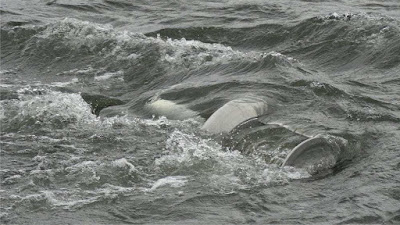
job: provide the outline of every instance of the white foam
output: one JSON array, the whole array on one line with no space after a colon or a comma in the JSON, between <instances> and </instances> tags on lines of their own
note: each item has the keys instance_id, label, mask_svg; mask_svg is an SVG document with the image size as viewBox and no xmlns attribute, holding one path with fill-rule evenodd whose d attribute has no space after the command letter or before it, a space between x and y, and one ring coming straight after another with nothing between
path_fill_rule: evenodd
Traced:
<instances>
[{"instance_id":1,"label":"white foam","mask_svg":"<svg viewBox=\"0 0 400 225\"><path fill-rule=\"evenodd\" d=\"M95 69L90 66L89 67L81 69L77 69L77 68L69 70L70 71L64 71L56 74L56 76L83 76L88 75L95 74L98 70Z\"/></svg>"},{"instance_id":2,"label":"white foam","mask_svg":"<svg viewBox=\"0 0 400 225\"><path fill-rule=\"evenodd\" d=\"M292 128L294 127L286 124L284 123L286 122L275 121L271 121L273 122L269 122L266 124L275 125L276 125L284 128L290 131L303 136L307 137L311 138L310 137L314 136L313 134L309 134L302 130L303 129L296 128Z\"/></svg>"},{"instance_id":3,"label":"white foam","mask_svg":"<svg viewBox=\"0 0 400 225\"><path fill-rule=\"evenodd\" d=\"M249 187L247 184L242 182L239 177L232 173L227 173L229 174L221 174L223 175L215 174L211 175L209 178L210 183L209 184L213 189L219 192L228 193L230 193L234 192L239 189L245 189Z\"/></svg>"},{"instance_id":4,"label":"white foam","mask_svg":"<svg viewBox=\"0 0 400 225\"><path fill-rule=\"evenodd\" d=\"M187 177L185 176L167 176L169 177L162 178L158 180L154 183L150 189L150 191L152 191L158 188L168 185L175 188L181 187L185 185L187 181Z\"/></svg>"},{"instance_id":5,"label":"white foam","mask_svg":"<svg viewBox=\"0 0 400 225\"><path fill-rule=\"evenodd\" d=\"M273 168L267 168L263 171L262 176L265 183L280 183L278 182L286 183L290 180L302 179L311 177L311 175L305 170L304 169L291 167L277 168L271 167Z\"/></svg>"},{"instance_id":6,"label":"white foam","mask_svg":"<svg viewBox=\"0 0 400 225\"><path fill-rule=\"evenodd\" d=\"M100 163L97 161L84 161L66 168L65 169L66 173L67 171L68 173L67 177L76 179L78 179L79 182L83 184L91 184L96 183L100 180L100 176L97 173Z\"/></svg>"},{"instance_id":7,"label":"white foam","mask_svg":"<svg viewBox=\"0 0 400 225\"><path fill-rule=\"evenodd\" d=\"M3 105L1 101L0 108L0 120L6 119L5 111L5 107Z\"/></svg>"},{"instance_id":8,"label":"white foam","mask_svg":"<svg viewBox=\"0 0 400 225\"><path fill-rule=\"evenodd\" d=\"M136 33L125 31L118 31L107 25L102 25L85 21L81 21L76 19L67 18L63 20L48 26L41 34L37 35L39 42L43 42L44 46L50 39L56 39L70 48L79 51L84 46L90 50L94 51L98 46L103 46L103 50L99 53L106 58L110 57L114 58L118 61L123 60L129 62L133 62L142 57L147 57L141 54L150 50L157 51L159 63L180 67L189 68L195 68L201 65L220 64L228 63L234 61L241 61L256 62L266 57L270 57L280 59L276 61L284 61L291 62L294 60L275 52L266 54L261 52L242 52L221 44L215 44L205 43L194 40L163 38L159 36L155 38L146 36L140 33ZM94 79L101 80L108 79L114 75L109 74L105 74ZM104 47L105 39L116 43L110 46ZM79 71L71 71L71 74L77 74ZM94 73L91 71L83 71L83 73ZM135 48L135 52L131 51Z\"/></svg>"},{"instance_id":9,"label":"white foam","mask_svg":"<svg viewBox=\"0 0 400 225\"><path fill-rule=\"evenodd\" d=\"M17 183L22 177L22 176L18 174L16 175L15 175L5 178L2 182L3 186L5 184L7 185Z\"/></svg>"},{"instance_id":10,"label":"white foam","mask_svg":"<svg viewBox=\"0 0 400 225\"><path fill-rule=\"evenodd\" d=\"M67 124L70 123L90 123L96 121L97 119L95 115L91 113L91 108L82 98L80 94L72 93L64 93L46 90L30 90L33 92L37 92L42 93L37 95L28 95L24 93L28 90L24 89L20 91L20 97L21 101L19 101L17 106L19 109L17 115L12 119L21 121L35 119L37 124L52 124L55 122L59 122Z\"/></svg>"},{"instance_id":11,"label":"white foam","mask_svg":"<svg viewBox=\"0 0 400 225\"><path fill-rule=\"evenodd\" d=\"M65 82L53 82L52 81L51 86L60 87L65 87L78 82L79 80L78 78L74 78L69 81Z\"/></svg>"},{"instance_id":12,"label":"white foam","mask_svg":"<svg viewBox=\"0 0 400 225\"><path fill-rule=\"evenodd\" d=\"M166 143L166 154L155 160L155 165L164 173L174 172L176 174L188 176L201 176L209 181L206 185L213 189L227 193L234 190L243 189L256 185L282 184L288 182L292 179L301 179L309 176L308 174L294 168L290 170L272 164L268 164L261 158L256 155L243 155L237 151L229 151L224 149L221 145L210 139L204 139L192 134L187 134L176 129L170 136Z\"/></svg>"},{"instance_id":13,"label":"white foam","mask_svg":"<svg viewBox=\"0 0 400 225\"><path fill-rule=\"evenodd\" d=\"M128 168L129 170L129 172L135 172L137 171L133 164L131 164L131 163L126 160L128 159L122 158L117 160L114 160L112 163L113 166L121 168Z\"/></svg>"},{"instance_id":14,"label":"white foam","mask_svg":"<svg viewBox=\"0 0 400 225\"><path fill-rule=\"evenodd\" d=\"M6 88L10 87L14 87L14 85L8 84L0 83L0 87Z\"/></svg>"},{"instance_id":15,"label":"white foam","mask_svg":"<svg viewBox=\"0 0 400 225\"><path fill-rule=\"evenodd\" d=\"M42 191L38 194L33 194L25 196L11 195L10 194L9 199L12 199L18 202L18 204L33 208L37 207L37 203L46 204L53 207L61 207L65 209L74 209L82 207L86 205L90 204L104 200L110 199L114 199L121 195L125 195L130 193L136 189L134 188L129 188L105 184L100 188L92 190L88 190L74 189L70 190L66 189L54 190L48 190Z\"/></svg>"},{"instance_id":16,"label":"white foam","mask_svg":"<svg viewBox=\"0 0 400 225\"><path fill-rule=\"evenodd\" d=\"M117 71L119 72L114 72L104 73L103 75L94 77L94 80L97 81L102 81L107 80L114 77L121 77L119 76L123 75L123 71Z\"/></svg>"}]
</instances>

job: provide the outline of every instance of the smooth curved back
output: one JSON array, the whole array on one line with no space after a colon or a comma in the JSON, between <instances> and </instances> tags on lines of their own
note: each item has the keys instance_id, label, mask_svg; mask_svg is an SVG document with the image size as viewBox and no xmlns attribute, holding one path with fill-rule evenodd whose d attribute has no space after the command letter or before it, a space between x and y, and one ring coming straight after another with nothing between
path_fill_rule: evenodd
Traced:
<instances>
[{"instance_id":1,"label":"smooth curved back","mask_svg":"<svg viewBox=\"0 0 400 225\"><path fill-rule=\"evenodd\" d=\"M144 108L145 110L155 116L164 116L169 119L176 120L182 120L192 118L199 118L198 113L194 111L189 109L183 105L177 104L171 101L162 99L157 99L155 100L145 104Z\"/></svg>"},{"instance_id":2,"label":"smooth curved back","mask_svg":"<svg viewBox=\"0 0 400 225\"><path fill-rule=\"evenodd\" d=\"M202 127L202 129L214 134L221 133L228 133L238 125L243 122L251 118L257 117L266 113L268 108L266 102L262 100L254 98L244 98L230 101L224 105L212 114L205 123Z\"/></svg>"},{"instance_id":3,"label":"smooth curved back","mask_svg":"<svg viewBox=\"0 0 400 225\"><path fill-rule=\"evenodd\" d=\"M322 170L331 168L337 163L341 148L342 145L339 142L343 141L330 136L317 135L302 142L295 147L287 156L282 166L291 166L299 168L304 168L308 170L312 173L316 173Z\"/></svg>"}]
</instances>

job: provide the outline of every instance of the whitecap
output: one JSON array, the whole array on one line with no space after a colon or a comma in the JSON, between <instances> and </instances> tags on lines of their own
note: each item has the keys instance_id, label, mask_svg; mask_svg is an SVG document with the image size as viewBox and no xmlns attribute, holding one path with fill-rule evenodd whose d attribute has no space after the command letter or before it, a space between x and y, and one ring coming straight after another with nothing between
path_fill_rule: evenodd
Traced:
<instances>
[{"instance_id":1,"label":"whitecap","mask_svg":"<svg viewBox=\"0 0 400 225\"><path fill-rule=\"evenodd\" d=\"M169 177L162 178L156 181L149 190L152 191L158 188L168 185L174 188L176 188L181 187L185 185L187 181L187 177L185 176L167 176Z\"/></svg>"},{"instance_id":2,"label":"whitecap","mask_svg":"<svg viewBox=\"0 0 400 225\"><path fill-rule=\"evenodd\" d=\"M132 163L128 162L129 161L125 158L120 158L122 159L114 160L112 163L113 166L115 167L124 168L128 168L129 172L137 172L136 168L135 167Z\"/></svg>"},{"instance_id":3,"label":"whitecap","mask_svg":"<svg viewBox=\"0 0 400 225\"><path fill-rule=\"evenodd\" d=\"M116 72L112 72L104 73L104 74L99 76L95 76L94 79L96 81L104 81L114 77L121 77L123 75L123 71L118 71Z\"/></svg>"}]
</instances>

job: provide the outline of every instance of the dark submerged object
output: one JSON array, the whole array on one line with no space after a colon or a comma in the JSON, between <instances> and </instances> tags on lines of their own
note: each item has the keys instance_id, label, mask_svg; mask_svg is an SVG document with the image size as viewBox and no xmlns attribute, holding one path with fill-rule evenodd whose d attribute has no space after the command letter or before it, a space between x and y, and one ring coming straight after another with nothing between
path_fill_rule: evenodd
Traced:
<instances>
[{"instance_id":1,"label":"dark submerged object","mask_svg":"<svg viewBox=\"0 0 400 225\"><path fill-rule=\"evenodd\" d=\"M116 98L114 98L102 95L97 94L81 93L81 97L91 106L92 112L94 114L98 116L101 110L108 107L113 106L125 104L125 102Z\"/></svg>"},{"instance_id":2,"label":"dark submerged object","mask_svg":"<svg viewBox=\"0 0 400 225\"><path fill-rule=\"evenodd\" d=\"M211 133L229 133L228 137L223 140L224 144L233 149L242 151L244 153L249 153L257 149L262 145L273 146L272 142L276 142L272 136L280 136L279 141L287 148L292 149L282 163L282 167L288 166L305 169L308 172L313 175L325 173L334 167L340 160L341 151L347 146L347 140L330 135L325 135L321 134L311 137L296 133L285 127L275 124L265 124L257 118L267 112L261 109L260 112L253 110L256 108L266 109L266 102L251 102L240 100L234 100L227 103L217 110L206 122L203 128ZM265 140L267 135L271 140ZM241 117L236 119L232 117ZM300 144L294 145L296 143Z\"/></svg>"},{"instance_id":3,"label":"dark submerged object","mask_svg":"<svg viewBox=\"0 0 400 225\"><path fill-rule=\"evenodd\" d=\"M292 166L298 168L303 168L307 170L310 174L316 174L329 169L333 168L339 161L341 152L346 145L347 145L347 141L345 139L328 135L323 135L319 134L304 141L299 144L294 148L290 152L281 166Z\"/></svg>"}]
</instances>

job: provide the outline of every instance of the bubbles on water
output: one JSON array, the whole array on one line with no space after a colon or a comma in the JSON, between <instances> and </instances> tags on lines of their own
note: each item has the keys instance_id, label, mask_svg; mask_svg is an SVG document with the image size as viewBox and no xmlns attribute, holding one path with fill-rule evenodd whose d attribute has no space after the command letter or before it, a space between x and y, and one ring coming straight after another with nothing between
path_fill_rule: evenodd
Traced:
<instances>
[{"instance_id":1,"label":"bubbles on water","mask_svg":"<svg viewBox=\"0 0 400 225\"><path fill-rule=\"evenodd\" d=\"M149 190L150 191L152 191L159 188L167 185L171 187L176 188L184 186L187 182L187 177L185 176L167 176L169 177L162 178L156 181Z\"/></svg>"},{"instance_id":2,"label":"bubbles on water","mask_svg":"<svg viewBox=\"0 0 400 225\"><path fill-rule=\"evenodd\" d=\"M285 55L278 52L272 51L273 52L266 53L262 53L262 58L263 56L264 60L268 60L268 62L273 64L276 65L287 67L293 67L293 64L299 63L300 62L296 59L292 57L285 56Z\"/></svg>"},{"instance_id":3,"label":"bubbles on water","mask_svg":"<svg viewBox=\"0 0 400 225\"><path fill-rule=\"evenodd\" d=\"M110 26L93 23L70 18L67 18L58 22L47 25L30 40L25 49L24 53L47 56L49 51L58 56L56 61L68 60L67 56L81 57L88 53L97 60L90 60L96 62L91 65L81 64L72 61L68 64L74 66L65 72L65 61L56 75L91 75L97 82L124 75L123 81L129 81L134 74L138 73L138 76L149 73L155 76L162 71L174 71L184 69L195 69L202 66L226 64L231 62L246 63L258 63L272 65L291 66L296 60L276 52L267 53L257 52L244 52L232 49L231 47L215 43L205 43L196 40L174 39L159 36L155 37L148 37L143 34L116 30ZM58 64L51 68L57 70ZM77 69L87 65L85 69Z\"/></svg>"},{"instance_id":4,"label":"bubbles on water","mask_svg":"<svg viewBox=\"0 0 400 225\"><path fill-rule=\"evenodd\" d=\"M4 179L1 183L3 185L8 185L17 183L22 177L21 175L17 174L12 176L11 176Z\"/></svg>"},{"instance_id":5,"label":"bubbles on water","mask_svg":"<svg viewBox=\"0 0 400 225\"><path fill-rule=\"evenodd\" d=\"M109 36L113 34L109 31L113 28L110 26L97 24L79 20L71 18L67 18L63 20L47 27L44 31L37 35L36 36L40 39L37 41L60 41L67 44L69 47L74 48L78 50L83 47L87 47L92 51L101 43L108 39Z\"/></svg>"},{"instance_id":6,"label":"bubbles on water","mask_svg":"<svg viewBox=\"0 0 400 225\"><path fill-rule=\"evenodd\" d=\"M64 171L67 172L66 177L67 180L76 184L76 186L83 187L94 186L98 186L106 183L125 186L133 186L140 182L142 178L141 174L135 167L132 163L125 158L121 158L110 162L97 160L95 161L83 161L72 165L65 168Z\"/></svg>"},{"instance_id":7,"label":"bubbles on water","mask_svg":"<svg viewBox=\"0 0 400 225\"><path fill-rule=\"evenodd\" d=\"M143 34L124 31L116 31L110 26L97 24L70 18L67 18L59 22L48 25L44 31L37 35L37 42L43 44L47 42L57 41L66 45L71 49L78 51L83 49L103 55L107 57L112 56L120 60L136 60L146 56L148 50L157 51L160 63L165 62L173 65L196 66L213 61L214 62L228 61L234 59L246 57L244 53L232 50L232 48L217 44L209 44L196 41L191 41L183 39L179 40L168 39L164 40L159 37L155 38L147 37ZM55 51L61 47L53 46Z\"/></svg>"},{"instance_id":8,"label":"bubbles on water","mask_svg":"<svg viewBox=\"0 0 400 225\"><path fill-rule=\"evenodd\" d=\"M111 202L115 201L119 197L128 195L136 189L129 187L124 187L107 184L104 184L99 188L92 190L82 190L76 189L68 191L59 190L55 191L43 191L42 193L45 197L47 199L47 203L52 207L61 207L65 209L75 209L83 207L89 204L97 203L102 202Z\"/></svg>"},{"instance_id":9,"label":"bubbles on water","mask_svg":"<svg viewBox=\"0 0 400 225\"><path fill-rule=\"evenodd\" d=\"M133 164L129 162L128 161L126 158L120 158L122 159L115 160L112 162L112 166L123 169L128 169L129 173L133 173L137 172L137 171Z\"/></svg>"},{"instance_id":10,"label":"bubbles on water","mask_svg":"<svg viewBox=\"0 0 400 225\"><path fill-rule=\"evenodd\" d=\"M135 165L135 161L125 155L111 159L105 159L97 157L84 157L92 151L89 146L81 144L75 140L69 140L56 136L36 138L40 143L50 145L48 150L41 151L31 160L36 164L36 168L28 173L26 177L9 179L9 182L28 179L32 181L32 185L42 188L47 188L57 185L86 189L95 189L107 184L126 187L142 187L147 185L149 190L155 191L162 187L169 188L183 188L197 182L206 184L210 189L219 192L227 193L260 185L279 185L287 183L292 179L300 179L308 176L294 169L289 171L273 165L266 164L264 160L255 155L244 155L238 151L228 150L215 140L194 133L201 125L198 121L192 120L179 121L169 120L164 117L149 119L140 119L128 115L105 118L98 118L92 114L89 106L79 94L69 93L63 93L44 88L24 88L19 91L19 99L13 102L15 108L12 122L19 122L20 127L52 127L59 122L60 126L55 127L61 131L73 128L86 129L85 140L89 142L105 142L110 143L111 138L118 145L116 131L129 131L131 135L147 133L151 135L168 135L165 141L165 149L161 156L154 160L154 167L147 168L145 173L142 167ZM148 178L149 173L154 173L163 177L154 180Z\"/></svg>"},{"instance_id":11,"label":"bubbles on water","mask_svg":"<svg viewBox=\"0 0 400 225\"><path fill-rule=\"evenodd\" d=\"M0 118L2 122L3 129L8 130L23 130L22 128L29 130L33 129L38 130L42 128L48 128L63 129L72 125L77 127L82 126L88 129L107 128L116 128L119 126L130 126L140 128L136 125L143 124L149 125L154 124L163 124L163 119L155 120L144 120L126 115L107 118L100 118L93 114L89 104L85 102L80 93L65 93L53 90L49 87L34 87L26 86L18 90L18 99L0 101Z\"/></svg>"},{"instance_id":12,"label":"bubbles on water","mask_svg":"<svg viewBox=\"0 0 400 225\"><path fill-rule=\"evenodd\" d=\"M99 72L99 71L95 69L90 66L88 66L88 67L80 69L77 69L77 68L66 71L61 72L56 74L56 76L72 76L83 77L92 75Z\"/></svg>"},{"instance_id":13,"label":"bubbles on water","mask_svg":"<svg viewBox=\"0 0 400 225\"><path fill-rule=\"evenodd\" d=\"M266 164L264 160L254 155L242 155L240 152L227 150L214 140L200 137L193 134L188 134L175 129L166 142L166 147L164 155L155 160L155 164L162 174L174 174L184 176L192 176L201 181L211 188L219 192L228 192L260 185L283 184L287 183L291 179L299 179L308 177L309 175L306 171L295 169L281 168L275 165L270 164Z\"/></svg>"},{"instance_id":14,"label":"bubbles on water","mask_svg":"<svg viewBox=\"0 0 400 225\"><path fill-rule=\"evenodd\" d=\"M161 54L162 55L161 59L166 62L177 65L194 66L199 66L204 64L219 63L225 63L233 60L242 59L246 59L246 54L234 50L230 47L225 46L220 44L213 44L203 43L199 41L191 40L187 40L183 38L179 40L174 40L169 38L164 41L159 37L156 39L154 39L159 45L163 47Z\"/></svg>"},{"instance_id":15,"label":"bubbles on water","mask_svg":"<svg viewBox=\"0 0 400 225\"><path fill-rule=\"evenodd\" d=\"M65 82L53 82L52 81L51 86L58 87L66 87L72 84L78 83L79 81L79 79L77 78L73 78L69 81Z\"/></svg>"},{"instance_id":16,"label":"bubbles on water","mask_svg":"<svg viewBox=\"0 0 400 225\"><path fill-rule=\"evenodd\" d=\"M222 147L214 141L210 139L206 140L199 137L193 134L186 134L176 129L170 136L170 137L166 142L166 146L167 154L158 159L156 159L155 164L163 170L177 169L176 166L189 168L192 167L201 167L205 170L214 166L218 164L218 159L223 161L225 154L228 158L230 154L231 155L240 155L238 152L226 153L220 150Z\"/></svg>"},{"instance_id":17,"label":"bubbles on water","mask_svg":"<svg viewBox=\"0 0 400 225\"><path fill-rule=\"evenodd\" d=\"M90 204L102 202L111 202L116 200L120 196L124 196L128 195L134 191L134 188L129 188L106 184L93 190L70 189L48 190L40 191L40 194L29 194L24 196L16 195L11 195L6 199L14 201L13 208L27 208L32 210L36 210L39 208L46 208L50 209L56 207L60 207L64 209L70 210L74 210L85 206Z\"/></svg>"},{"instance_id":18,"label":"bubbles on water","mask_svg":"<svg viewBox=\"0 0 400 225\"><path fill-rule=\"evenodd\" d=\"M5 108L3 104L0 104L0 120L2 120L6 118L5 112Z\"/></svg>"},{"instance_id":19,"label":"bubbles on water","mask_svg":"<svg viewBox=\"0 0 400 225\"><path fill-rule=\"evenodd\" d=\"M33 127L48 126L56 128L62 128L72 123L95 121L96 117L91 112L89 105L83 100L79 94L71 93L64 93L42 89L22 89L19 91L20 95L20 101L16 102L16 111L11 113L9 112L12 129L18 129L22 127Z\"/></svg>"},{"instance_id":20,"label":"bubbles on water","mask_svg":"<svg viewBox=\"0 0 400 225\"><path fill-rule=\"evenodd\" d=\"M108 80L112 78L115 78L123 80L123 77L122 77L124 73L123 71L118 71L116 72L107 72L99 76L94 77L94 80L97 81L104 81Z\"/></svg>"},{"instance_id":21,"label":"bubbles on water","mask_svg":"<svg viewBox=\"0 0 400 225\"><path fill-rule=\"evenodd\" d=\"M98 174L98 167L100 166L100 162L92 161L84 161L66 168L64 169L67 173L66 178L70 181L76 182L78 185L82 185L84 186L98 183L100 179L100 177Z\"/></svg>"}]
</instances>

